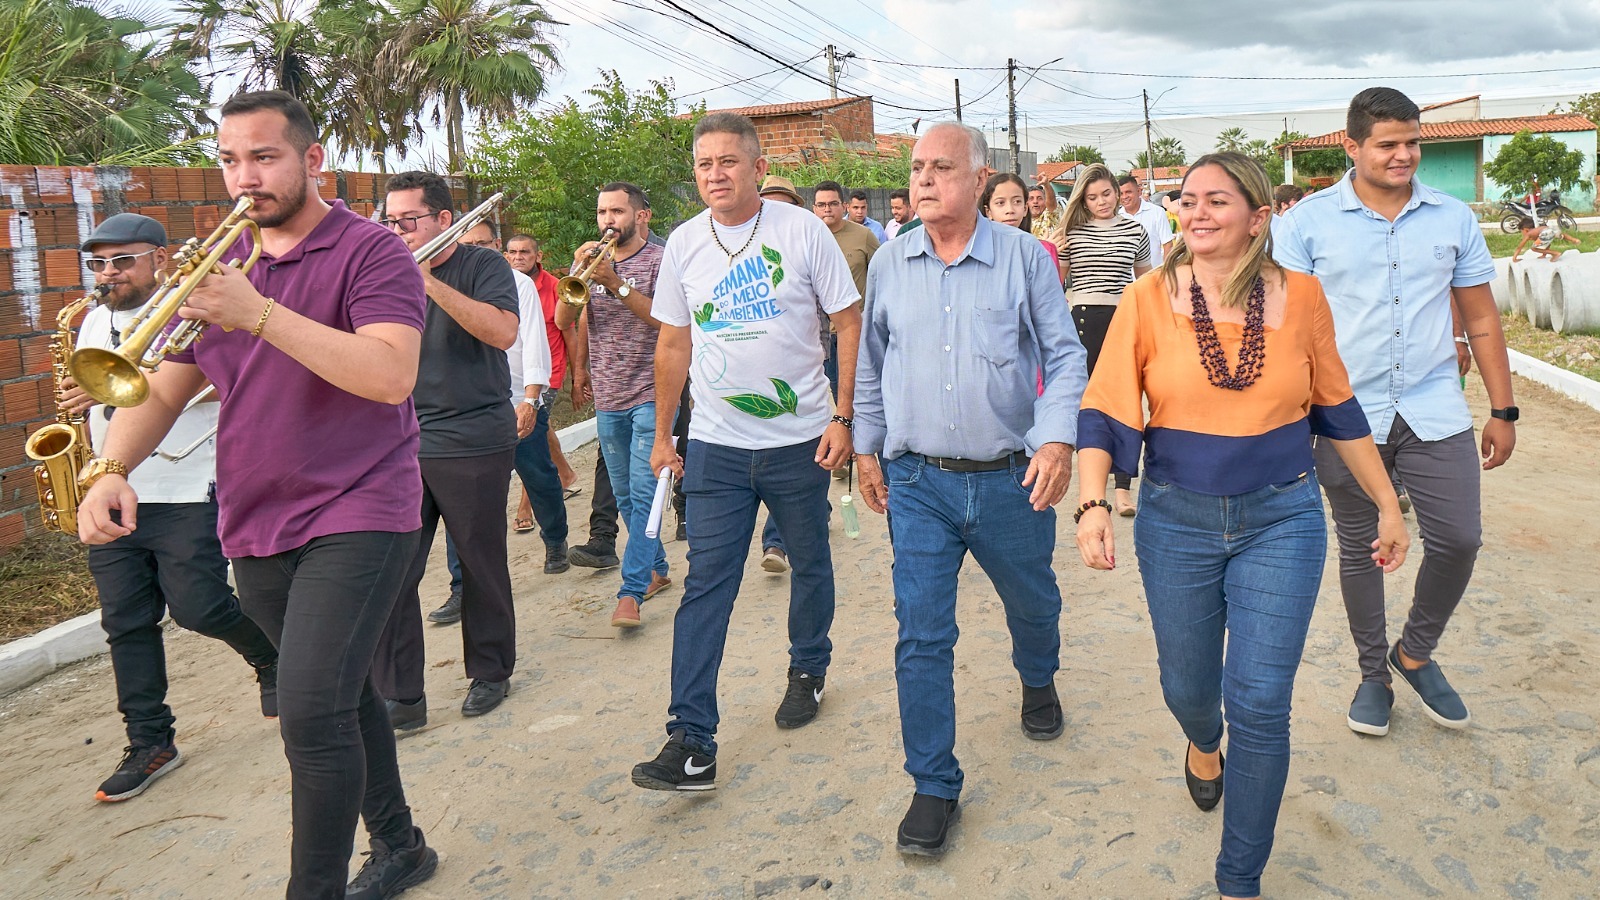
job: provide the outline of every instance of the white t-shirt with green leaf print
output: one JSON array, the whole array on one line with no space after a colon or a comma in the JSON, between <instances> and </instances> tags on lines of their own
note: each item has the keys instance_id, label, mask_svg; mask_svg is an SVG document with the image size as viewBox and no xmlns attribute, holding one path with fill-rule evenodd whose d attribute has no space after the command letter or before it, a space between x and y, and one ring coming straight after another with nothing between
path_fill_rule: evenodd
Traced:
<instances>
[{"instance_id":1,"label":"white t-shirt with green leaf print","mask_svg":"<svg viewBox=\"0 0 1600 900\"><path fill-rule=\"evenodd\" d=\"M741 449L766 449L797 444L819 437L832 416L816 312L837 313L859 300L845 257L823 222L807 210L781 202L763 201L760 215L738 226L713 225L709 210L679 226L669 237L653 298L652 316L668 325L690 327L693 345L689 377L694 405L689 438Z\"/></svg>"}]
</instances>

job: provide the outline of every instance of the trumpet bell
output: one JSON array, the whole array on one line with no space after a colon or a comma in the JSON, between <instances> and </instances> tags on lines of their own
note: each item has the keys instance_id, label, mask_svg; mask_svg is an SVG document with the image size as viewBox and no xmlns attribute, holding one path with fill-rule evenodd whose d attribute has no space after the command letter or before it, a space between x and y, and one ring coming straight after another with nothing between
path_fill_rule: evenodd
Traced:
<instances>
[{"instance_id":1,"label":"trumpet bell","mask_svg":"<svg viewBox=\"0 0 1600 900\"><path fill-rule=\"evenodd\" d=\"M115 407L132 407L145 402L149 395L148 380L140 366L113 350L86 347L76 350L71 359L72 374L87 394L98 402Z\"/></svg>"},{"instance_id":2,"label":"trumpet bell","mask_svg":"<svg viewBox=\"0 0 1600 900\"><path fill-rule=\"evenodd\" d=\"M583 279L567 275L558 281L557 291L562 301L569 305L582 307L587 304L590 298L589 286Z\"/></svg>"}]
</instances>

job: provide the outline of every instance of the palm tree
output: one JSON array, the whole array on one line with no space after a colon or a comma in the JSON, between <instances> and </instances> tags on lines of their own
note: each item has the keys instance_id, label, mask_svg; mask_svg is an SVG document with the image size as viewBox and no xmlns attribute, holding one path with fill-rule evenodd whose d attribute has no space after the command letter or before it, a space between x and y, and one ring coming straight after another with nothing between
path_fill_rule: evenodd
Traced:
<instances>
[{"instance_id":1,"label":"palm tree","mask_svg":"<svg viewBox=\"0 0 1600 900\"><path fill-rule=\"evenodd\" d=\"M1218 134L1215 147L1218 152L1248 152L1246 148L1250 142L1246 131L1241 127L1231 127Z\"/></svg>"},{"instance_id":2,"label":"palm tree","mask_svg":"<svg viewBox=\"0 0 1600 900\"><path fill-rule=\"evenodd\" d=\"M202 155L196 145L204 122L205 90L180 57L167 53L149 39L156 27L130 15L109 16L75 0L0 0L0 109L0 163L44 165L131 164L182 164Z\"/></svg>"},{"instance_id":3,"label":"palm tree","mask_svg":"<svg viewBox=\"0 0 1600 900\"><path fill-rule=\"evenodd\" d=\"M320 37L310 21L317 0L183 0L176 15L184 22L173 29L173 47L193 61L206 60L212 65L211 75L232 74L240 76L242 90L282 89L306 101L327 67Z\"/></svg>"},{"instance_id":4,"label":"palm tree","mask_svg":"<svg viewBox=\"0 0 1600 900\"><path fill-rule=\"evenodd\" d=\"M504 122L543 94L546 72L558 67L555 51L545 38L552 21L536 0L395 0L394 12L401 25L378 56L377 74L398 93L416 97L420 106L431 106L433 123L445 126L448 169L459 172L465 153L465 120L469 112Z\"/></svg>"}]
</instances>

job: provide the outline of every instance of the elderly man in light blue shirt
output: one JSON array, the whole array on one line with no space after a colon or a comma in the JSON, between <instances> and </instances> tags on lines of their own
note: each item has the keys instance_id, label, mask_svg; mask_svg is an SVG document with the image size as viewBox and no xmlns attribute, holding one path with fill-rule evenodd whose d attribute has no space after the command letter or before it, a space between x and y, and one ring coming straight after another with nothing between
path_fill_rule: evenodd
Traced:
<instances>
[{"instance_id":1,"label":"elderly man in light blue shirt","mask_svg":"<svg viewBox=\"0 0 1600 900\"><path fill-rule=\"evenodd\" d=\"M1318 276L1333 310L1339 351L1384 460L1411 497L1425 549L1404 631L1393 649L1389 647L1382 571L1369 558L1377 530L1377 510L1327 444L1315 448L1319 479L1329 499L1339 543L1341 587L1363 674L1346 723L1356 732L1380 737L1388 732L1393 697L1390 668L1418 693L1427 716L1447 728L1464 728L1471 719L1465 705L1432 658L1449 619L1468 585L1481 541L1479 453L1485 470L1500 466L1513 452L1517 417L1504 338L1489 284L1496 273L1475 217L1464 204L1421 183L1414 177L1421 153L1419 110L1406 96L1390 88L1370 88L1351 100L1344 145L1355 166L1337 186L1306 198L1274 222L1274 258L1283 266ZM1491 402L1480 445L1474 441L1472 416L1460 387L1451 315L1454 299Z\"/></svg>"},{"instance_id":2,"label":"elderly man in light blue shirt","mask_svg":"<svg viewBox=\"0 0 1600 900\"><path fill-rule=\"evenodd\" d=\"M899 633L895 663L907 772L914 778L915 794L896 838L904 854L942 854L964 779L956 758L953 668L957 575L968 551L992 580L1004 604L1013 640L1013 662L1022 680L1021 727L1027 738L1049 741L1063 733L1063 716L1052 681L1059 664L1060 593L1051 566L1056 533L1054 510L1070 480L1077 411L1086 380L1086 358L1060 291L1055 263L1030 234L994 224L977 214L987 151L981 132L949 122L930 129L916 144L911 161L911 197L924 228L907 232L874 257L869 270L857 378L854 437L864 499L875 512L888 510L896 560L893 577Z\"/></svg>"}]
</instances>

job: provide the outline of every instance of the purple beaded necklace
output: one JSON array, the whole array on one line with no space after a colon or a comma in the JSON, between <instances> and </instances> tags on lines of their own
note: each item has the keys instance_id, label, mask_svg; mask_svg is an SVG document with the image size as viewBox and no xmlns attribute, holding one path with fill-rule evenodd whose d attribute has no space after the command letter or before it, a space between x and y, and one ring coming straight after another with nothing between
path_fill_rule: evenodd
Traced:
<instances>
[{"instance_id":1,"label":"purple beaded necklace","mask_svg":"<svg viewBox=\"0 0 1600 900\"><path fill-rule=\"evenodd\" d=\"M1192 309L1192 319L1202 362L1210 382L1217 387L1232 390L1242 390L1254 383L1259 376L1264 362L1265 331L1264 326L1265 288L1263 279L1258 274L1248 296L1244 328L1237 367L1230 375L1226 358L1201 287L1192 275L1190 290Z\"/></svg>"}]
</instances>

